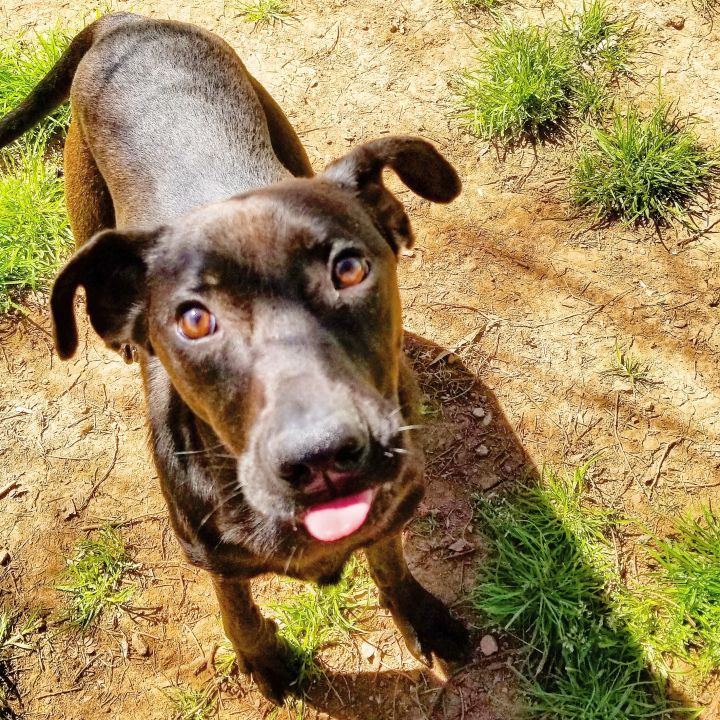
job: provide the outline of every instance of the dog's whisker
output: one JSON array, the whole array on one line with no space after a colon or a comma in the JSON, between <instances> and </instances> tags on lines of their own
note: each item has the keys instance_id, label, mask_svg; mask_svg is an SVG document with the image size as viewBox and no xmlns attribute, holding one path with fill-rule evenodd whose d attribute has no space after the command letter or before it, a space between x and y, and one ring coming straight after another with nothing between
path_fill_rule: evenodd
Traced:
<instances>
[{"instance_id":1,"label":"dog's whisker","mask_svg":"<svg viewBox=\"0 0 720 720\"><path fill-rule=\"evenodd\" d=\"M285 564L284 569L284 574L287 575L289 569L295 553L297 549L297 545L294 545L292 550Z\"/></svg>"},{"instance_id":2,"label":"dog's whisker","mask_svg":"<svg viewBox=\"0 0 720 720\"><path fill-rule=\"evenodd\" d=\"M394 448L390 448L391 452L397 454L412 455L411 451L408 450L404 448L400 448L392 447Z\"/></svg>"},{"instance_id":3,"label":"dog's whisker","mask_svg":"<svg viewBox=\"0 0 720 720\"><path fill-rule=\"evenodd\" d=\"M398 433L399 432L405 432L418 429L422 429L422 425L404 425L406 426L401 426L397 428Z\"/></svg>"},{"instance_id":4,"label":"dog's whisker","mask_svg":"<svg viewBox=\"0 0 720 720\"><path fill-rule=\"evenodd\" d=\"M230 502L238 497L242 496L243 493L241 489L240 489L233 493L229 496L216 505L213 509L204 516L197 528L197 531L201 530L214 514L217 512Z\"/></svg>"},{"instance_id":5,"label":"dog's whisker","mask_svg":"<svg viewBox=\"0 0 720 720\"><path fill-rule=\"evenodd\" d=\"M186 455L194 455L208 453L217 448L223 447L222 443L201 449L197 450L177 451L173 454L177 456Z\"/></svg>"}]
</instances>

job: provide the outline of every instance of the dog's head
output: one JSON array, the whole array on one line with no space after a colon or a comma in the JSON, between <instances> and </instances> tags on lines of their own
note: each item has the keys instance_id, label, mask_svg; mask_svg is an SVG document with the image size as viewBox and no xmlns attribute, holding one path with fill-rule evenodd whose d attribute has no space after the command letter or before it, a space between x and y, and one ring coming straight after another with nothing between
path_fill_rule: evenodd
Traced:
<instances>
[{"instance_id":1,"label":"dog's head","mask_svg":"<svg viewBox=\"0 0 720 720\"><path fill-rule=\"evenodd\" d=\"M396 264L398 250L413 243L410 222L400 202L382 183L382 169L390 166L413 192L434 202L450 202L461 190L454 168L427 142L411 137L389 137L360 146L315 178L290 180L196 210L169 225L149 231L103 231L75 254L54 284L52 306L56 346L62 358L73 356L78 342L72 303L78 286L84 286L91 324L109 346L130 343L159 360L184 403L213 431L233 460L241 500L271 523L297 523L318 541L333 541L354 533L369 517L393 506L386 496L398 497L408 451L399 391L402 331Z\"/></svg>"}]
</instances>

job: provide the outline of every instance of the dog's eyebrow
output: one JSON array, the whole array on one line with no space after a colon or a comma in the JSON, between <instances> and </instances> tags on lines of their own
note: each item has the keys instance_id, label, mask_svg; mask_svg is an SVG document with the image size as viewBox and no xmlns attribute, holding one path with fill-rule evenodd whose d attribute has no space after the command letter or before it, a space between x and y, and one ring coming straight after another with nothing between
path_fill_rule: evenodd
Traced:
<instances>
[{"instance_id":1,"label":"dog's eyebrow","mask_svg":"<svg viewBox=\"0 0 720 720\"><path fill-rule=\"evenodd\" d=\"M220 275L213 271L205 271L201 278L201 282L200 286L204 288L215 287L219 285L221 281Z\"/></svg>"},{"instance_id":2,"label":"dog's eyebrow","mask_svg":"<svg viewBox=\"0 0 720 720\"><path fill-rule=\"evenodd\" d=\"M224 289L231 292L248 293L255 295L268 295L279 297L287 295L288 289L286 278L281 274L275 277L238 260L217 252L207 252L202 257L200 266L190 270L188 288L191 292L199 294L208 293L218 289Z\"/></svg>"}]
</instances>

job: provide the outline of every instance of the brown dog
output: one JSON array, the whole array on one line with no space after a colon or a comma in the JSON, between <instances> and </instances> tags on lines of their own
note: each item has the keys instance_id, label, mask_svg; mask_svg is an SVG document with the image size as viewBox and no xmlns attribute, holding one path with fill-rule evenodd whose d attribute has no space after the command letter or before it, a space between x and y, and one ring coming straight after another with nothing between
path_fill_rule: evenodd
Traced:
<instances>
[{"instance_id":1,"label":"brown dog","mask_svg":"<svg viewBox=\"0 0 720 720\"><path fill-rule=\"evenodd\" d=\"M19 108L0 121L0 147L10 142L71 95L73 117L65 148L68 210L79 249L56 279L51 301L57 352L65 359L78 347L73 297L84 286L91 325L111 348L135 347L143 373L155 460L175 531L189 560L211 572L226 628L243 671L251 672L265 696L279 703L294 680L287 652L272 622L262 618L252 598L248 579L269 571L324 583L336 582L350 553L363 546L380 593L414 655L459 661L467 647L467 630L410 573L403 557L400 532L423 494L423 458L413 436L413 380L404 360L396 261L398 248L413 243L409 221L400 202L383 186L382 169L390 166L412 191L434 202L450 202L461 187L453 168L429 143L413 137L389 137L362 145L314 177L303 147L280 109L224 41L196 27L124 14L104 17L78 34L61 60Z\"/></svg>"}]
</instances>

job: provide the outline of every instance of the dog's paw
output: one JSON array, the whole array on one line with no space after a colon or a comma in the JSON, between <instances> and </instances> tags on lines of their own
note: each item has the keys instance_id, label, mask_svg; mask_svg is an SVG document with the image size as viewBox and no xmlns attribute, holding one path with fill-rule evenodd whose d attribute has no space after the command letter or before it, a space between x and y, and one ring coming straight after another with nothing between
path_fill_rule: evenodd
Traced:
<instances>
[{"instance_id":1,"label":"dog's paw","mask_svg":"<svg viewBox=\"0 0 720 720\"><path fill-rule=\"evenodd\" d=\"M242 673L250 675L265 698L277 705L282 705L286 696L290 693L291 687L297 678L297 674L292 655L286 644L277 639L273 646L265 650L262 654L251 657L245 655L237 657L238 668Z\"/></svg>"},{"instance_id":2,"label":"dog's paw","mask_svg":"<svg viewBox=\"0 0 720 720\"><path fill-rule=\"evenodd\" d=\"M451 663L459 663L468 658L470 647L469 632L463 623L455 618L441 601L433 595L421 588L422 592L415 595L413 601L406 603L400 608L391 606L391 612L410 652L419 661L432 667L433 655L444 661Z\"/></svg>"}]
</instances>

